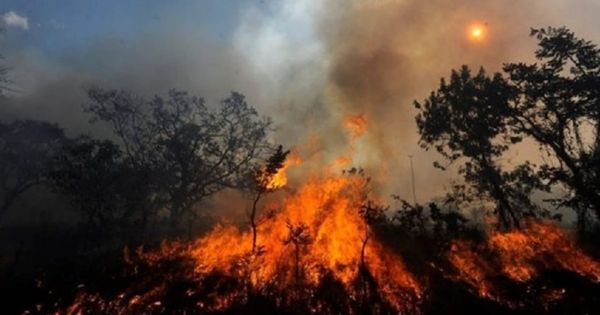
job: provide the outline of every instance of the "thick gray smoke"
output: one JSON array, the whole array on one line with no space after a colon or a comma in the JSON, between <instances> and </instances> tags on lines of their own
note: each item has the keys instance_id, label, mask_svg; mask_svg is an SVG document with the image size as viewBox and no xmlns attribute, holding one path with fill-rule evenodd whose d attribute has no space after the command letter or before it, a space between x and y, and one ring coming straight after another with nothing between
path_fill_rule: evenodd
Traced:
<instances>
[{"instance_id":1,"label":"thick gray smoke","mask_svg":"<svg viewBox=\"0 0 600 315\"><path fill-rule=\"evenodd\" d=\"M90 127L87 116L80 110L85 100L84 88L92 85L133 90L141 94L163 93L174 87L203 96L213 103L224 97L232 90L242 92L263 113L274 118L277 129L273 141L302 147L304 158L322 163L350 153L354 164L365 167L377 180L383 196L394 192L410 200L410 172L408 155L414 155L417 193L421 201L441 193L450 176L433 168L430 163L438 157L432 152L425 152L418 147L412 102L426 96L450 70L466 63L475 67L482 65L491 70L498 70L504 61L531 60L535 42L527 36L531 26L566 25L582 36L598 42L600 26L594 15L599 6L596 0L579 1L575 12L567 0L529 1L508 0L486 1L357 0L353 1L289 0L246 4L236 12L237 23L232 35L222 38L201 28L193 32L173 33L173 26L167 31L161 26L179 23L176 16L166 17L157 25L128 42L100 34L94 42L63 53L62 57L50 59L28 48L16 48L3 52L13 69L13 78L19 92L1 101L0 119L29 118L48 120L59 123L72 133L103 133L102 128ZM348 116L363 114L367 121L366 132L350 145L351 136L343 123ZM473 22L485 25L487 38L479 43L469 42L466 31Z\"/></svg>"}]
</instances>

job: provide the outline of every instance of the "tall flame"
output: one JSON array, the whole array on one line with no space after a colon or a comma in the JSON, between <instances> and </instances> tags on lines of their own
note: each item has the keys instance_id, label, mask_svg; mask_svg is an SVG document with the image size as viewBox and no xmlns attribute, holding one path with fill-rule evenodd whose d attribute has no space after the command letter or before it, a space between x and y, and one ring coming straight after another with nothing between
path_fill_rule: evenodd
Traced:
<instances>
[{"instance_id":1,"label":"tall flame","mask_svg":"<svg viewBox=\"0 0 600 315\"><path fill-rule=\"evenodd\" d=\"M259 228L258 244L264 249L261 253L252 257L248 263L254 271L252 279L253 286L259 287L275 283L283 290L292 286L296 280L293 257L293 246L283 241L290 236L289 225L302 225L307 227L311 242L303 245L300 252L302 281L312 285L317 285L326 273L332 273L334 277L343 283L351 294L355 294L352 284L359 276L360 257L362 240L361 235L366 227L358 212L362 200L361 179L348 176L329 176L324 178L313 177L283 203L280 210L273 218L266 220ZM197 241L192 252L197 262L197 272L207 273L216 271L233 276L240 271L231 267L237 265L246 258L251 247L251 234L232 227L217 226L211 233ZM416 297L421 294L421 288L417 281L406 269L400 257L388 251L375 239L367 243L366 256L366 265L378 284L380 292L391 304L400 309L406 306L405 296L407 292Z\"/></svg>"}]
</instances>

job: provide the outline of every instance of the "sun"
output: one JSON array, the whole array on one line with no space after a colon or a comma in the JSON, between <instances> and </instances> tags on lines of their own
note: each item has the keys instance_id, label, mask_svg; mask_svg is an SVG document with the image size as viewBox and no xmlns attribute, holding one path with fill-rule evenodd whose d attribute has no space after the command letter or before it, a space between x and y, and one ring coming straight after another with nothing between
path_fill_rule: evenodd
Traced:
<instances>
[{"instance_id":1,"label":"sun","mask_svg":"<svg viewBox=\"0 0 600 315\"><path fill-rule=\"evenodd\" d=\"M468 32L469 38L473 41L481 41L485 38L486 32L485 28L483 26L479 25L472 25L471 27L470 25Z\"/></svg>"}]
</instances>

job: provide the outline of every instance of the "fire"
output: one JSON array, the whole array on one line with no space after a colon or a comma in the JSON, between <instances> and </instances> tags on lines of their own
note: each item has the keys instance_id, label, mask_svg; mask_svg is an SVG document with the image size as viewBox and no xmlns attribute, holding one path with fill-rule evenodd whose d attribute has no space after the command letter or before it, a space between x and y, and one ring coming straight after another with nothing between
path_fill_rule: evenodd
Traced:
<instances>
[{"instance_id":1,"label":"fire","mask_svg":"<svg viewBox=\"0 0 600 315\"><path fill-rule=\"evenodd\" d=\"M341 156L334 160L334 166L336 166L342 168L348 166L352 163L352 158L349 156Z\"/></svg>"},{"instance_id":2,"label":"fire","mask_svg":"<svg viewBox=\"0 0 600 315\"><path fill-rule=\"evenodd\" d=\"M267 179L266 188L270 190L274 190L283 187L287 184L288 180L287 175L287 171L290 166L302 164L302 160L297 150L292 150L290 156L286 160L283 165L278 171L277 173L270 178Z\"/></svg>"},{"instance_id":3,"label":"fire","mask_svg":"<svg viewBox=\"0 0 600 315\"><path fill-rule=\"evenodd\" d=\"M365 115L363 112L363 114L348 116L345 120L345 126L349 131L352 137L354 138L358 137L362 135L366 132L367 128L367 120Z\"/></svg>"},{"instance_id":4,"label":"fire","mask_svg":"<svg viewBox=\"0 0 600 315\"><path fill-rule=\"evenodd\" d=\"M545 271L562 270L574 273L586 278L596 283L600 283L600 264L585 253L576 244L572 235L552 223L531 220L526 223L526 227L506 232L493 231L484 245L478 245L468 241L454 241L448 254L448 260L457 272L456 279L463 281L476 289L480 296L502 301L501 293L494 286L492 280L498 277L505 277L517 283L528 283Z\"/></svg>"},{"instance_id":5,"label":"fire","mask_svg":"<svg viewBox=\"0 0 600 315\"><path fill-rule=\"evenodd\" d=\"M191 243L165 243L157 250L148 252L138 249L135 253L125 252L125 260L134 267L139 260L145 265L157 270L168 270L155 275L149 280L141 281L113 299L106 300L98 294L81 293L65 313L77 314L89 308L100 309L109 313L126 313L165 310L165 299L173 283L183 283L189 288L185 291L186 297L195 297L198 310L208 312L225 312L236 304L248 299L249 290L267 295L275 292L298 300L304 296L314 296L334 281L341 286L348 303L357 303L365 296L377 295L398 313L415 312L424 293L421 285L407 269L401 257L382 244L372 235L365 244L364 238L369 228L359 211L364 203L368 179L355 174L337 175L323 174L312 176L297 189L292 191L279 205L275 215L271 212L259 219L257 249L252 251L252 232L233 225L222 224L215 227L206 235ZM190 269L172 271L173 262L183 262ZM327 306L318 303L313 306L313 313L327 312Z\"/></svg>"},{"instance_id":6,"label":"fire","mask_svg":"<svg viewBox=\"0 0 600 315\"><path fill-rule=\"evenodd\" d=\"M198 240L193 247L192 255L197 261L196 271L200 273L220 272L232 276L238 276L247 272L252 273L251 282L254 287L259 288L274 284L283 291L289 288L299 281L316 287L325 275L330 273L345 286L350 295L358 295L353 283L359 276L361 244L361 235L366 227L358 212L362 199L361 195L362 183L361 179L348 176L330 176L325 178L312 178L295 193L287 198L276 215L259 227L258 242L261 252L253 255L249 252L251 247L251 235L236 228L219 226L206 236ZM417 297L421 295L421 288L417 281L406 269L400 257L387 251L375 239L368 243L366 253L366 262L370 272L378 284L379 293L387 299L390 304L400 309L406 307L405 295ZM299 245L283 241L290 238L290 226L306 228L307 240ZM294 261L294 251L299 248L298 261ZM246 264L242 270L232 267ZM299 265L300 275L295 272Z\"/></svg>"}]
</instances>

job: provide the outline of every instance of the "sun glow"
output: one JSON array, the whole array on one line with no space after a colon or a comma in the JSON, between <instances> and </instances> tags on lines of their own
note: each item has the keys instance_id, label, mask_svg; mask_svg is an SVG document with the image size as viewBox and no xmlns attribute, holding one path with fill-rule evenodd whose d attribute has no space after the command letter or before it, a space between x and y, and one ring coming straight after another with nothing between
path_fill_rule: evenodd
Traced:
<instances>
[{"instance_id":1,"label":"sun glow","mask_svg":"<svg viewBox=\"0 0 600 315\"><path fill-rule=\"evenodd\" d=\"M486 34L486 31L484 27L480 25L473 25L469 28L468 32L469 38L473 41L480 41L484 39Z\"/></svg>"}]
</instances>

